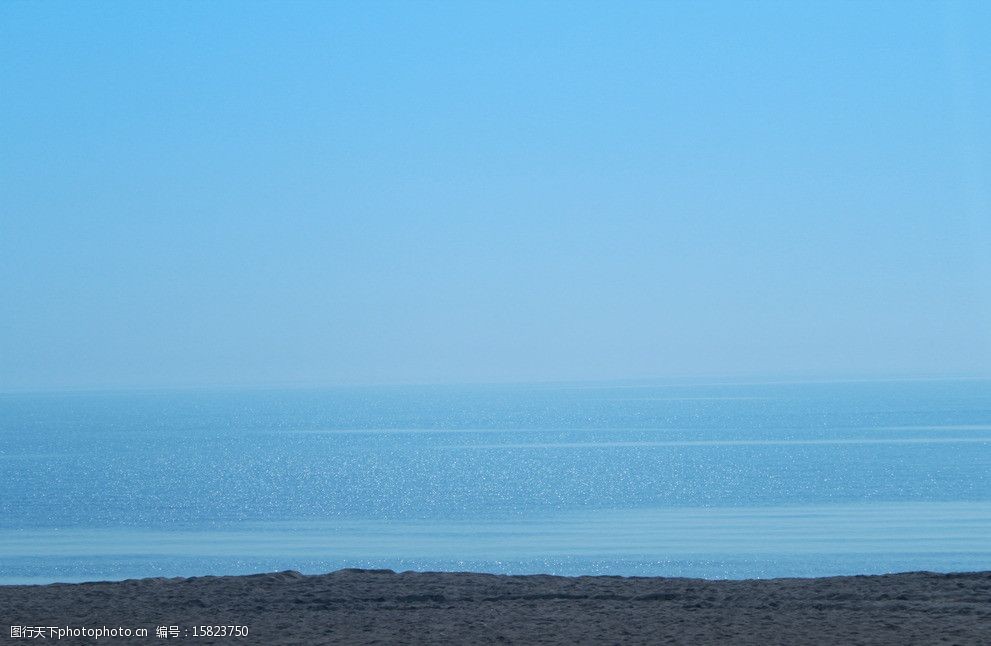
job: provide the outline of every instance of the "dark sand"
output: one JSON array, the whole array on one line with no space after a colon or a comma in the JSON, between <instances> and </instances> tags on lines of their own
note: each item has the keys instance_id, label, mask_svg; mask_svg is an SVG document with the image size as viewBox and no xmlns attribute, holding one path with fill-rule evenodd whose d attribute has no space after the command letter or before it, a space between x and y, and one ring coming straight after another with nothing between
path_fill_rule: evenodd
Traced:
<instances>
[{"instance_id":1,"label":"dark sand","mask_svg":"<svg viewBox=\"0 0 991 646\"><path fill-rule=\"evenodd\" d=\"M90 627L106 625L149 628L147 639L63 639L59 643L84 643L317 644L464 644L468 643L691 644L920 644L991 644L991 572L960 574L913 573L879 576L733 581L660 578L505 576L463 573L394 573L390 571L346 570L317 577L290 572L249 576L134 580L121 582L32 586L0 586L0 642L38 643L43 640L10 639L10 625ZM249 638L155 638L156 625L177 625L192 634L192 625L233 624L249 626Z\"/></svg>"}]
</instances>

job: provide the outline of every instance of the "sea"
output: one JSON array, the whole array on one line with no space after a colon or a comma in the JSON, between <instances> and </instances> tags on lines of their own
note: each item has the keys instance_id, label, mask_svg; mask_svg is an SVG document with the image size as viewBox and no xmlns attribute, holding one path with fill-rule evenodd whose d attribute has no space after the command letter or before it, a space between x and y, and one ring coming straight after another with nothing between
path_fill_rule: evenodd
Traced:
<instances>
[{"instance_id":1,"label":"sea","mask_svg":"<svg viewBox=\"0 0 991 646\"><path fill-rule=\"evenodd\" d=\"M913 381L701 383L695 382L376 387L0 394L0 584L237 574L284 570L320 573L342 568L732 578L806 577L927 570L937 572L991 570L991 380L917 380Z\"/></svg>"}]
</instances>

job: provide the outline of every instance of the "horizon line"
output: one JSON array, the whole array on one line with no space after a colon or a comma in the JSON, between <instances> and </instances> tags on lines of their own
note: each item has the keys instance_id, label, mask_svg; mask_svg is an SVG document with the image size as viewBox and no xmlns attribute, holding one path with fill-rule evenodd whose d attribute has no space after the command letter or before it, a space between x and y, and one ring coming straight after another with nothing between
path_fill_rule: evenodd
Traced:
<instances>
[{"instance_id":1,"label":"horizon line","mask_svg":"<svg viewBox=\"0 0 991 646\"><path fill-rule=\"evenodd\" d=\"M938 375L846 376L824 377L798 376L791 378L780 376L759 376L697 375L605 378L597 379L562 379L447 381L416 381L294 382L189 384L167 384L82 386L24 387L0 388L0 396L40 394L105 394L137 392L279 391L393 388L454 388L517 387L616 388L754 386L821 384L975 381L991 381L991 375L971 375Z\"/></svg>"}]
</instances>

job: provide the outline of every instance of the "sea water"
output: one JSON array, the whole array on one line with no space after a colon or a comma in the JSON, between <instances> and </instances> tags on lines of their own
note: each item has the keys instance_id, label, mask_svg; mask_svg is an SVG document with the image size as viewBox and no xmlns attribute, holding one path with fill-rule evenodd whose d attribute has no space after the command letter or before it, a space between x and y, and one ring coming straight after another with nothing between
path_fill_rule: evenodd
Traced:
<instances>
[{"instance_id":1,"label":"sea water","mask_svg":"<svg viewBox=\"0 0 991 646\"><path fill-rule=\"evenodd\" d=\"M70 581L244 573L291 569L314 573L349 567L530 573L652 575L732 578L991 569L991 381L964 380L808 383L645 383L461 387L407 387L0 395L0 583Z\"/></svg>"}]
</instances>

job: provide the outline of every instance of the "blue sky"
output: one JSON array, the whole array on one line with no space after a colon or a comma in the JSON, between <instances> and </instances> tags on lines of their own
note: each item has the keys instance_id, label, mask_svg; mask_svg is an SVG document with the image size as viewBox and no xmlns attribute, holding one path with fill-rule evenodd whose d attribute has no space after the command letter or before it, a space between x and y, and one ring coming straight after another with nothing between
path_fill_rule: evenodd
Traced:
<instances>
[{"instance_id":1,"label":"blue sky","mask_svg":"<svg viewBox=\"0 0 991 646\"><path fill-rule=\"evenodd\" d=\"M965 3L58 3L5 2L0 14L0 389L297 384L521 381L711 376L856 377L988 376L991 355L991 4Z\"/></svg>"}]
</instances>

